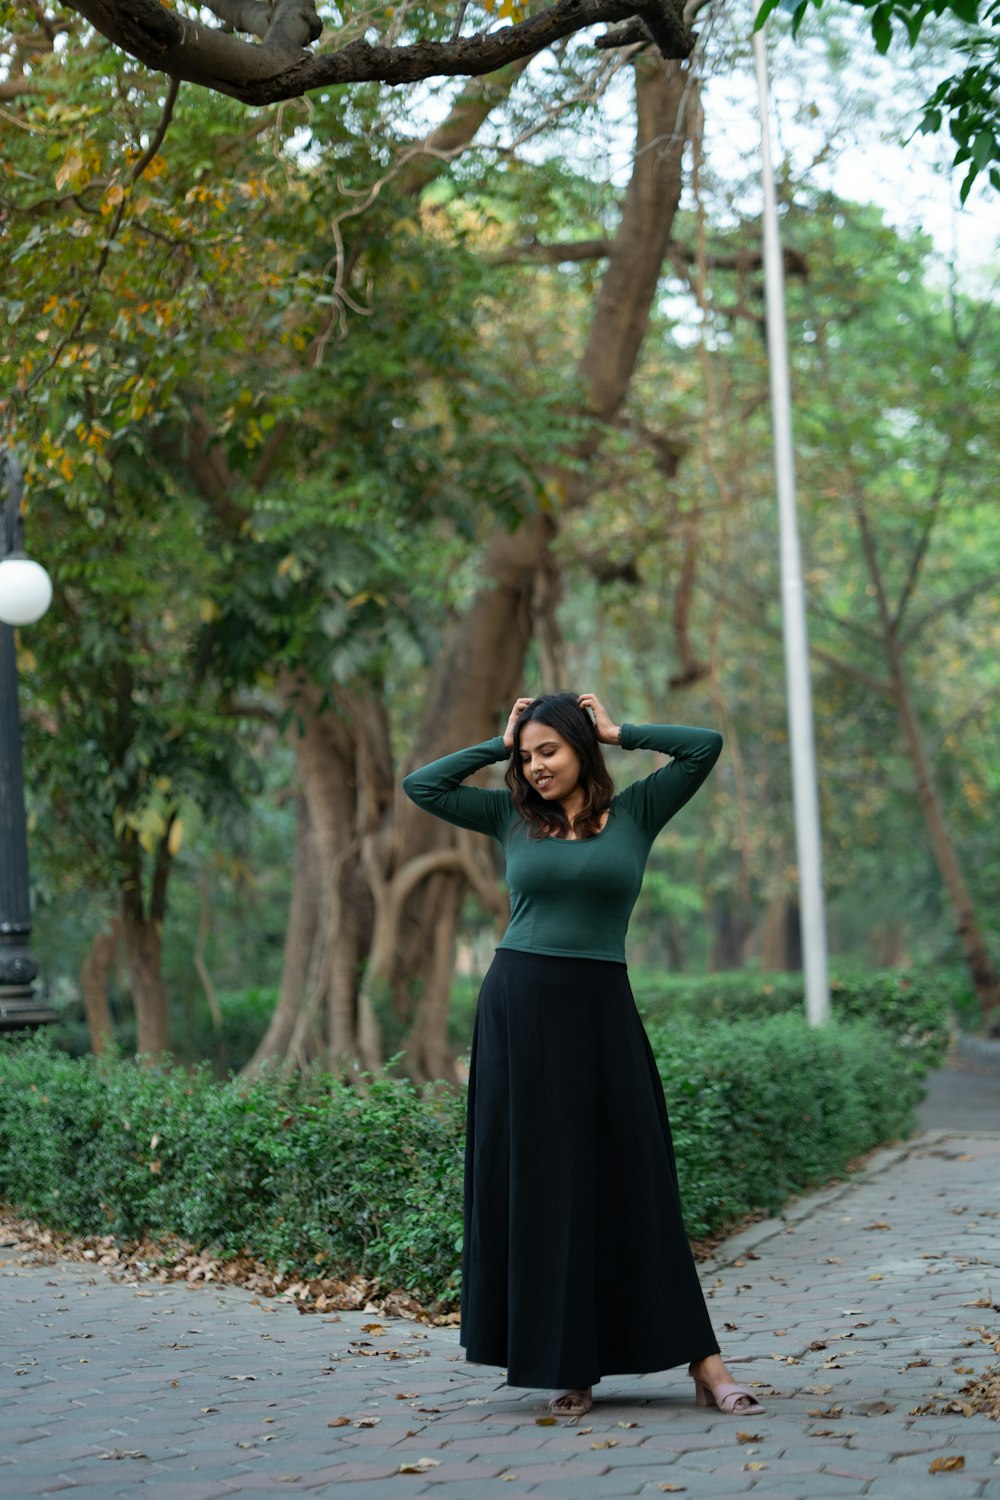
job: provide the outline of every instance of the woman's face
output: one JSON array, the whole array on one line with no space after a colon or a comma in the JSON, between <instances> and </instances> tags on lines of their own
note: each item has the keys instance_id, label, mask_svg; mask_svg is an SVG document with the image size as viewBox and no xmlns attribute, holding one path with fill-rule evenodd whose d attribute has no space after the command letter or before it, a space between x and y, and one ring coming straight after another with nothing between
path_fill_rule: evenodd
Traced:
<instances>
[{"instance_id":1,"label":"woman's face","mask_svg":"<svg viewBox=\"0 0 1000 1500\"><path fill-rule=\"evenodd\" d=\"M552 727L537 720L532 720L519 731L519 751L522 774L546 801L561 802L571 795L579 785L581 765L580 757L573 747Z\"/></svg>"}]
</instances>

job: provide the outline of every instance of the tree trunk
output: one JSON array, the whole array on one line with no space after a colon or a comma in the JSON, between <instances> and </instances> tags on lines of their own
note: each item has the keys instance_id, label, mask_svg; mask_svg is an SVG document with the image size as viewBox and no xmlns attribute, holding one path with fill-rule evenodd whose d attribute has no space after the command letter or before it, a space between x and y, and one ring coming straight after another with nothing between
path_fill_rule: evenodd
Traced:
<instances>
[{"instance_id":1,"label":"tree trunk","mask_svg":"<svg viewBox=\"0 0 1000 1500\"><path fill-rule=\"evenodd\" d=\"M162 974L162 935L166 909L166 896L171 864L168 827L156 848L148 905L144 902L142 854L133 832L129 830L121 846L126 872L122 885L121 914L121 933L129 984L137 1023L137 1053L155 1055L167 1051L169 1044L169 1017L166 991Z\"/></svg>"},{"instance_id":2,"label":"tree trunk","mask_svg":"<svg viewBox=\"0 0 1000 1500\"><path fill-rule=\"evenodd\" d=\"M585 502L588 482L583 461L594 453L608 424L626 397L648 323L681 192L688 86L687 68L642 57L635 64L637 128L634 168L578 371L594 421L563 467L554 463L549 484L564 512ZM530 639L536 573L551 566L548 553L558 525L554 515L538 514L511 533L496 532L487 548L480 570L482 584L468 611L452 630L433 675L412 764L421 764L456 748L494 735L518 692L529 690L521 676ZM442 976L447 968L449 984L456 926L470 875L468 856L456 859L452 872L438 871L409 895L400 922L394 983L397 1006L412 1017L412 1036L406 1062L416 1077L454 1076L454 1063L447 1044L447 1007ZM425 854L460 850L455 830L405 804L397 794L395 872Z\"/></svg>"},{"instance_id":3,"label":"tree trunk","mask_svg":"<svg viewBox=\"0 0 1000 1500\"><path fill-rule=\"evenodd\" d=\"M244 1071L254 1077L267 1060L287 1057L297 1017L307 992L315 944L323 939L320 929L321 872L305 798L300 794L297 799L296 839L293 860L293 880L278 1000L265 1034Z\"/></svg>"},{"instance_id":4,"label":"tree trunk","mask_svg":"<svg viewBox=\"0 0 1000 1500\"><path fill-rule=\"evenodd\" d=\"M949 832L941 799L936 787L922 731L912 699L908 678L897 651L889 662L898 716L914 771L916 795L924 816L938 869L952 903L958 935L983 1016L984 1027L989 1034L1000 1027L1000 981L979 922L971 892L966 881L957 850Z\"/></svg>"},{"instance_id":5,"label":"tree trunk","mask_svg":"<svg viewBox=\"0 0 1000 1500\"><path fill-rule=\"evenodd\" d=\"M159 1054L167 1050L169 1043L169 1026L166 993L161 971L162 935L159 925L137 914L126 903L122 916L122 937L129 983L137 1024L136 1050L140 1054Z\"/></svg>"},{"instance_id":6,"label":"tree trunk","mask_svg":"<svg viewBox=\"0 0 1000 1500\"><path fill-rule=\"evenodd\" d=\"M893 696L904 741L914 773L916 796L925 820L938 869L953 906L957 932L980 1006L987 1033L1000 1028L1000 980L980 925L955 844L951 837L913 698L898 635L899 616L892 616L874 536L862 495L855 494L854 507L864 555L878 607L883 644Z\"/></svg>"},{"instance_id":7,"label":"tree trunk","mask_svg":"<svg viewBox=\"0 0 1000 1500\"><path fill-rule=\"evenodd\" d=\"M89 951L81 966L80 981L92 1052L98 1056L114 1043L114 1031L108 996L109 981L122 934L120 919L116 919L108 930L95 932Z\"/></svg>"},{"instance_id":8,"label":"tree trunk","mask_svg":"<svg viewBox=\"0 0 1000 1500\"><path fill-rule=\"evenodd\" d=\"M760 969L766 973L784 972L788 967L787 940L788 916L788 894L781 893L770 901L764 912L760 925Z\"/></svg>"},{"instance_id":9,"label":"tree trunk","mask_svg":"<svg viewBox=\"0 0 1000 1500\"><path fill-rule=\"evenodd\" d=\"M379 826L393 793L387 722L383 707L371 696L341 694L336 708L330 706L321 689L303 674L284 672L279 675L278 692L292 719L289 735L296 757L301 796L291 914L279 1002L266 1035L247 1068L254 1073L267 1058L290 1058L301 1064L320 1056L339 1070L376 1070L382 1062L380 1032L373 995L361 981L372 943L376 915L362 862L365 842Z\"/></svg>"},{"instance_id":10,"label":"tree trunk","mask_svg":"<svg viewBox=\"0 0 1000 1500\"><path fill-rule=\"evenodd\" d=\"M722 905L713 910L711 924L711 949L709 959L709 972L724 972L741 969L745 966L746 948L751 931L749 919L739 910L730 905Z\"/></svg>"}]
</instances>

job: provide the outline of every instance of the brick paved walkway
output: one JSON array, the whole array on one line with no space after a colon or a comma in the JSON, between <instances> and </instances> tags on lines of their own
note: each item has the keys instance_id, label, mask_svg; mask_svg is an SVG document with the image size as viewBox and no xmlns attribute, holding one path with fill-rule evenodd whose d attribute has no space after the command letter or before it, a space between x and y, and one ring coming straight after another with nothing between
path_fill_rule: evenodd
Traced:
<instances>
[{"instance_id":1,"label":"brick paved walkway","mask_svg":"<svg viewBox=\"0 0 1000 1500\"><path fill-rule=\"evenodd\" d=\"M272 1500L285 1495L360 1500L413 1496L561 1500L676 1493L719 1500L738 1495L814 1500L827 1496L949 1500L1000 1496L1000 1422L941 1411L913 1412L936 1399L938 1409L998 1355L979 1332L1000 1335L1000 1136L1000 1077L972 1072L957 1089L947 1074L926 1107L936 1126L900 1150L883 1153L850 1184L801 1200L786 1216L732 1238L702 1271L727 1359L767 1402L767 1416L735 1419L697 1410L684 1371L605 1381L593 1412L577 1424L539 1425L545 1394L508 1390L493 1371L461 1362L455 1333L359 1313L310 1317L239 1290L117 1283L88 1266L0 1263L0 1395L4 1408L0 1466L1 1500L61 1495L160 1500ZM952 1120L980 1101L972 1133L942 1132L935 1110L950 1089ZM930 1473L934 1460L955 1460L950 1470Z\"/></svg>"}]
</instances>

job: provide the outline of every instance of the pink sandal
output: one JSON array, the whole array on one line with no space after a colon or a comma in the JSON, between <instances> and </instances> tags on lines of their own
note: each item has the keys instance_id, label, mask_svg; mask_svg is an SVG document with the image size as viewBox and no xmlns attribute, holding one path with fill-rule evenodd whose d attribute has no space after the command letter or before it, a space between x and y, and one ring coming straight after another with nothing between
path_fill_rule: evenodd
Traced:
<instances>
[{"instance_id":1,"label":"pink sandal","mask_svg":"<svg viewBox=\"0 0 1000 1500\"><path fill-rule=\"evenodd\" d=\"M724 1382L712 1387L700 1381L697 1377L693 1377L696 1389L696 1405L702 1408L714 1406L726 1414L742 1416L763 1413L766 1409L756 1401L754 1394L747 1389L734 1384ZM749 1404L738 1406L740 1399L745 1399Z\"/></svg>"}]
</instances>

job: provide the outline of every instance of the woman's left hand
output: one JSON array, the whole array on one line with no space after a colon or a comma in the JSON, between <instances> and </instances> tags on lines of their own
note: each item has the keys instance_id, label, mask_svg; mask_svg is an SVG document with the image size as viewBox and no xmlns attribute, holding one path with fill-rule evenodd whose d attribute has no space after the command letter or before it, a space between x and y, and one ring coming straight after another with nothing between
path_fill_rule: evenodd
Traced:
<instances>
[{"instance_id":1,"label":"woman's left hand","mask_svg":"<svg viewBox=\"0 0 1000 1500\"><path fill-rule=\"evenodd\" d=\"M604 744L620 745L621 726L615 724L611 719L607 711L596 696L591 693L581 694L578 700L581 707L590 710L594 717L595 727L599 741Z\"/></svg>"}]
</instances>

